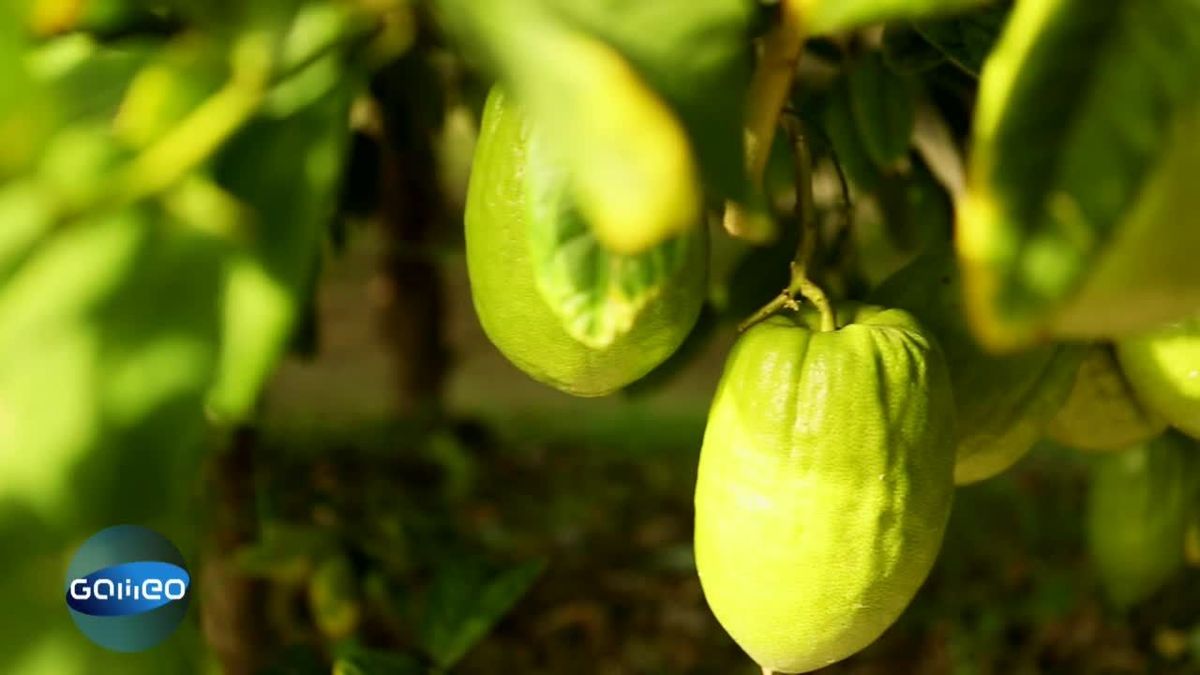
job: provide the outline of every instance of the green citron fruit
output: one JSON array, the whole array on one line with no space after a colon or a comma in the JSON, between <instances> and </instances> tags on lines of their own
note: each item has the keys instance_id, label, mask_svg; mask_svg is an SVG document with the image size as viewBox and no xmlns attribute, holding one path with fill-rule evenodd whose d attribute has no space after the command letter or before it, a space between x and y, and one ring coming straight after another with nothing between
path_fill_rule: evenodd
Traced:
<instances>
[{"instance_id":1,"label":"green citron fruit","mask_svg":"<svg viewBox=\"0 0 1200 675\"><path fill-rule=\"evenodd\" d=\"M771 317L747 330L732 349L711 408L704 437L695 496L695 551L697 568L707 601L721 624L751 657L765 668L782 673L808 672L844 658L867 646L898 618L926 577L939 550L952 501L954 449L953 402L944 359L936 343L907 311L849 304L839 310L841 329L822 333L818 314L809 310Z\"/></svg>"},{"instance_id":2,"label":"green citron fruit","mask_svg":"<svg viewBox=\"0 0 1200 675\"><path fill-rule=\"evenodd\" d=\"M465 220L467 261L475 310L488 337L510 361L537 380L578 396L606 395L640 378L673 353L694 325L706 292L707 239L703 227L696 227L668 244L679 257L675 267L664 264L653 250L640 261L602 251L583 227L574 229L571 241L546 241L559 233L554 223L535 232L535 217L578 217L569 205L531 194L531 176L561 175L550 153L533 151L530 122L507 93L496 87L489 97L483 117L468 192ZM593 323L575 324L565 312L581 307L568 293L557 307L550 304L546 289L556 274L617 290L586 297L600 306L585 316L617 317L596 343L585 340ZM534 242L553 248L557 256L549 262L538 263ZM638 288L638 303L621 302L618 291L631 287ZM645 292L647 275L659 274L652 292Z\"/></svg>"},{"instance_id":3,"label":"green citron fruit","mask_svg":"<svg viewBox=\"0 0 1200 675\"><path fill-rule=\"evenodd\" d=\"M1044 433L1046 426L1062 405L1074 380L1083 350L1065 345L1041 347L999 356L986 352L972 336L964 313L961 277L953 251L948 248L927 252L887 279L872 293L872 302L910 311L937 339L945 355L955 396L957 437L955 483L966 484L989 478L1003 471L1020 459Z\"/></svg>"},{"instance_id":4,"label":"green citron fruit","mask_svg":"<svg viewBox=\"0 0 1200 675\"><path fill-rule=\"evenodd\" d=\"M1166 422L1159 416L1146 408L1135 394L1123 372L1112 347L1106 344L1092 346L1088 349L1066 401L1050 423L1046 431L1052 439L1064 445L1082 450L1103 451L1118 451L1157 436L1166 428Z\"/></svg>"},{"instance_id":5,"label":"green citron fruit","mask_svg":"<svg viewBox=\"0 0 1200 675\"><path fill-rule=\"evenodd\" d=\"M1094 468L1087 507L1088 545L1103 588L1117 606L1127 607L1150 596L1184 565L1186 533L1193 517L1200 483L1200 450L1194 441L1180 434L1169 432L1157 438L1135 446L1122 453L1101 458Z\"/></svg>"},{"instance_id":6,"label":"green citron fruit","mask_svg":"<svg viewBox=\"0 0 1200 675\"><path fill-rule=\"evenodd\" d=\"M1147 407L1166 419L1168 423L1195 438L1200 438L1200 316L1189 320L1177 322L1157 331L1117 342L1117 350L1120 364L1134 390Z\"/></svg>"}]
</instances>

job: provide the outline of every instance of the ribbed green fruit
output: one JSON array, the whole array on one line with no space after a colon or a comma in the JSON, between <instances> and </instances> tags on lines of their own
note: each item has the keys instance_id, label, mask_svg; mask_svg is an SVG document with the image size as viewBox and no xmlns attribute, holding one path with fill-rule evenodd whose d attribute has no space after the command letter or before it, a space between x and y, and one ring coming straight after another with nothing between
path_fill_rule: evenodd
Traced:
<instances>
[{"instance_id":1,"label":"ribbed green fruit","mask_svg":"<svg viewBox=\"0 0 1200 675\"><path fill-rule=\"evenodd\" d=\"M1096 451L1117 451L1158 436L1166 427L1166 422L1159 416L1145 407L1135 394L1123 372L1112 347L1107 344L1090 346L1085 355L1067 400L1047 428L1048 435L1057 442L1077 449Z\"/></svg>"},{"instance_id":2,"label":"ribbed green fruit","mask_svg":"<svg viewBox=\"0 0 1200 675\"><path fill-rule=\"evenodd\" d=\"M569 334L538 288L530 252L529 218L530 205L526 175L530 130L528 121L509 96L497 88L490 94L483 117L468 190L465 219L465 234L468 270L475 309L486 335L512 363L537 380L578 396L599 396L613 392L643 376L673 353L693 326L705 296L707 251L703 227L681 236L696 238L683 265L634 319L632 327L603 348L590 347ZM539 157L534 161L552 161L547 157Z\"/></svg>"},{"instance_id":3,"label":"ribbed green fruit","mask_svg":"<svg viewBox=\"0 0 1200 675\"><path fill-rule=\"evenodd\" d=\"M1195 438L1200 438L1200 316L1186 321L1181 321L1154 332L1120 341L1117 345L1119 361L1133 389L1146 406L1167 420L1169 424Z\"/></svg>"},{"instance_id":4,"label":"ribbed green fruit","mask_svg":"<svg viewBox=\"0 0 1200 675\"><path fill-rule=\"evenodd\" d=\"M1149 597L1183 566L1186 534L1196 507L1197 491L1200 486L1200 449L1193 440L1172 431L1138 445L1118 454L1100 459L1094 468L1087 510L1089 547L1104 590L1116 605L1126 607Z\"/></svg>"},{"instance_id":5,"label":"ribbed green fruit","mask_svg":"<svg viewBox=\"0 0 1200 675\"><path fill-rule=\"evenodd\" d=\"M705 596L716 617L741 647L763 667L785 674L811 671L847 657L874 641L903 611L927 575L938 552L952 502L954 449L953 403L944 359L936 343L909 313L869 306L844 306L837 331L821 332L819 317L812 310L770 318L745 332L731 351L710 412L703 443L695 497L695 550L697 567Z\"/></svg>"},{"instance_id":6,"label":"ribbed green fruit","mask_svg":"<svg viewBox=\"0 0 1200 675\"><path fill-rule=\"evenodd\" d=\"M955 396L957 445L955 483L964 485L989 478L1009 468L1024 455L1045 432L1046 425L1061 407L1074 380L1083 349L1062 345L1040 347L999 356L986 352L972 336L964 313L961 277L952 248L927 252L883 282L870 297L876 304L909 310L935 336L944 352Z\"/></svg>"}]
</instances>

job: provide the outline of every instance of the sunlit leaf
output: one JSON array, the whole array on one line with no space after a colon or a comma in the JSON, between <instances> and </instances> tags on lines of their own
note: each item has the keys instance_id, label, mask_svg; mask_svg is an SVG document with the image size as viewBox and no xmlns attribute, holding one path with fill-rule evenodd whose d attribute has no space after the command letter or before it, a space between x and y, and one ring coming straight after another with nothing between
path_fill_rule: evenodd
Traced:
<instances>
[{"instance_id":1,"label":"sunlit leaf","mask_svg":"<svg viewBox=\"0 0 1200 675\"><path fill-rule=\"evenodd\" d=\"M112 518L139 520L172 502L174 481L194 473L194 463L204 424L200 397L211 378L216 338L216 304L222 247L216 240L172 225L154 209L140 207L76 223L32 249L0 290L0 484L0 497L21 499L55 522L105 523ZM142 486L137 492L111 489L118 477Z\"/></svg>"},{"instance_id":2,"label":"sunlit leaf","mask_svg":"<svg viewBox=\"0 0 1200 675\"><path fill-rule=\"evenodd\" d=\"M988 0L800 0L796 9L802 13L808 30L814 34L834 33L873 23L903 19L913 19L950 13L982 4Z\"/></svg>"},{"instance_id":3,"label":"sunlit leaf","mask_svg":"<svg viewBox=\"0 0 1200 675\"><path fill-rule=\"evenodd\" d=\"M553 311L560 317L567 332L581 342L597 348L604 348L632 329L641 312L673 281L689 259L691 247L702 245L701 239L694 232L668 240L646 251L631 255L611 252L602 245L586 221L570 191L569 175L545 146L546 138L534 132L529 143L525 179L529 195L529 231L531 256L539 290Z\"/></svg>"},{"instance_id":4,"label":"sunlit leaf","mask_svg":"<svg viewBox=\"0 0 1200 675\"><path fill-rule=\"evenodd\" d=\"M699 217L701 177L718 196L742 195L741 117L749 66L748 27L751 5L743 0L642 3L612 0L561 2L554 0L521 0L505 3L467 3L460 0L442 0L444 15L454 32L480 52L544 132L569 171L580 210L608 249L634 254L694 226Z\"/></svg>"},{"instance_id":5,"label":"sunlit leaf","mask_svg":"<svg viewBox=\"0 0 1200 675\"><path fill-rule=\"evenodd\" d=\"M333 214L348 135L348 92L344 89L291 116L275 120L261 119L249 125L223 149L214 171L217 182L251 211L245 229L249 244L232 258L223 295L223 335L217 379L207 401L212 412L224 421L244 419L252 410L261 387L284 352L316 269L324 227Z\"/></svg>"},{"instance_id":6,"label":"sunlit leaf","mask_svg":"<svg viewBox=\"0 0 1200 675\"><path fill-rule=\"evenodd\" d=\"M1057 335L1077 338L1117 335L1190 314L1200 305L1200 269L1195 264L1195 252L1200 250L1200 192L1190 186L1200 168L1200 91L1194 74L1200 71L1200 5L1186 0L1171 0L1150 4L1128 1L1097 4L1080 0L1048 0L1018 4L998 47L983 70L966 198L960 206L958 244L963 261L972 320L981 338L996 347L1010 347Z\"/></svg>"}]
</instances>

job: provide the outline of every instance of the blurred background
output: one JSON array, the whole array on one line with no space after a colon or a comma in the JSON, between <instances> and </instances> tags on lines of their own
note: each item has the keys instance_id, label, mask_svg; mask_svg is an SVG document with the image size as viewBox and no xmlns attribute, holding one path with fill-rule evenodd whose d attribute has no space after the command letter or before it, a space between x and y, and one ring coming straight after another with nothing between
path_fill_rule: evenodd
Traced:
<instances>
[{"instance_id":1,"label":"blurred background","mask_svg":"<svg viewBox=\"0 0 1200 675\"><path fill-rule=\"evenodd\" d=\"M485 338L472 307L462 244L462 214L479 116L492 76L448 37L445 7L403 0L229 1L7 0L0 13L0 561L0 672L21 674L128 673L757 673L707 610L691 553L692 490L707 409L738 322L785 286L795 236L755 249L713 230L709 301L683 348L644 380L609 398L576 399L534 382L510 365ZM1090 459L1045 442L1008 474L959 490L939 563L912 606L878 642L828 673L1200 673L1200 584L1195 573L1181 573L1152 598L1126 611L1104 602L1085 551L1083 507ZM815 193L829 257L821 274L837 296L856 297L950 231L953 170L968 136L978 70L1009 9L1000 2L961 18L883 27L809 43L793 112L814 127ZM181 631L150 652L121 656L94 646L75 630L61 599L62 576L75 547L100 528L125 521L154 527L181 547L195 581L192 609ZM896 77L914 108L920 139L899 166L873 167L845 109L850 73ZM795 203L791 166L781 142L768 166L769 205L782 215Z\"/></svg>"}]
</instances>

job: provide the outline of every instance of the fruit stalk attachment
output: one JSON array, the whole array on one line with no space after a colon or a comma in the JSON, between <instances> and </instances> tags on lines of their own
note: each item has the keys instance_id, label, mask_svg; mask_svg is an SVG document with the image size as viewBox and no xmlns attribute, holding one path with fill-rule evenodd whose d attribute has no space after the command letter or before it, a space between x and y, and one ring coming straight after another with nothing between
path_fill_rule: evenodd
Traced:
<instances>
[{"instance_id":1,"label":"fruit stalk attachment","mask_svg":"<svg viewBox=\"0 0 1200 675\"><path fill-rule=\"evenodd\" d=\"M799 309L795 298L798 294L813 305L821 314L821 330L825 332L833 331L838 328L834 311L824 290L809 278L808 267L816 247L816 228L812 189L812 163L811 154L799 120L789 120L786 125L793 148L793 155L795 166L796 194L795 213L799 229L797 251L790 265L790 280L788 286L777 296L738 326L738 331L742 332L784 308Z\"/></svg>"}]
</instances>

